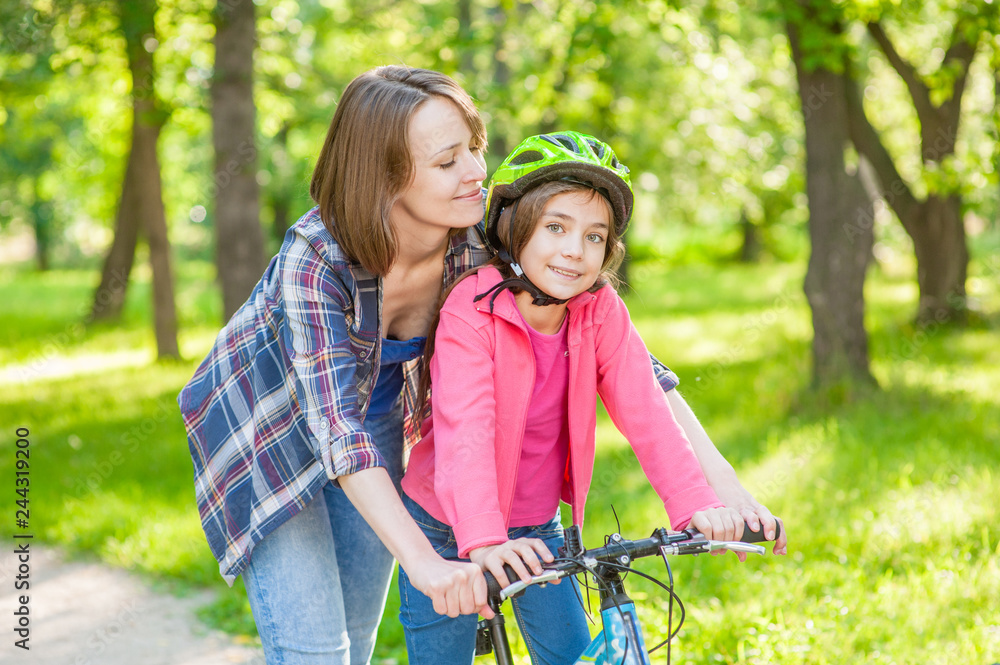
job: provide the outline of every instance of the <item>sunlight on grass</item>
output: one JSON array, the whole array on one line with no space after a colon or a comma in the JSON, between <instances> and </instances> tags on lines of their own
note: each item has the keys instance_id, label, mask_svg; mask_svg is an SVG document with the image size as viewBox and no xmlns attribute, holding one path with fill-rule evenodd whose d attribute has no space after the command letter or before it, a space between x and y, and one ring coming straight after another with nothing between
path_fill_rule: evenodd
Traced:
<instances>
[{"instance_id":1,"label":"sunlight on grass","mask_svg":"<svg viewBox=\"0 0 1000 665\"><path fill-rule=\"evenodd\" d=\"M62 355L42 356L28 364L17 364L9 365L0 370L0 383L30 383L34 381L72 377L80 378L86 375L129 367L144 366L155 360L152 350L124 350L110 353L81 353L74 355Z\"/></svg>"}]
</instances>

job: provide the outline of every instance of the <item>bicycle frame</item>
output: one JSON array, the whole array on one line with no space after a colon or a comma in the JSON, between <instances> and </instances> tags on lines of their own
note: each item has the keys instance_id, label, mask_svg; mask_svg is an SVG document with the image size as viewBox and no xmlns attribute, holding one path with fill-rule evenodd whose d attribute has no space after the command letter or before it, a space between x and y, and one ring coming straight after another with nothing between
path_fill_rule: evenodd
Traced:
<instances>
[{"instance_id":1,"label":"bicycle frame","mask_svg":"<svg viewBox=\"0 0 1000 665\"><path fill-rule=\"evenodd\" d=\"M602 665L650 665L650 661L645 645L640 623L637 617L634 603L630 602L624 605L610 607L601 611L603 628L575 663L579 665L587 664Z\"/></svg>"}]
</instances>

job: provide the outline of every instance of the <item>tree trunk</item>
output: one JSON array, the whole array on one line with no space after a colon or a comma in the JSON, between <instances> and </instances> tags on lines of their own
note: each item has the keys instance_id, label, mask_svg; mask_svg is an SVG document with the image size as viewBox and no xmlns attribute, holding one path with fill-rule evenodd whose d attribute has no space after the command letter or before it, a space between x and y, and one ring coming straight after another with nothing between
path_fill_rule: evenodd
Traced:
<instances>
[{"instance_id":1,"label":"tree trunk","mask_svg":"<svg viewBox=\"0 0 1000 665\"><path fill-rule=\"evenodd\" d=\"M179 358L180 354L177 339L178 327L167 225L162 198L162 185L156 148L160 126L140 126L140 132L149 135L142 137L144 160L148 165L143 171L140 182L146 209L143 214L144 228L149 249L149 257L152 270L154 322L158 359Z\"/></svg>"},{"instance_id":2,"label":"tree trunk","mask_svg":"<svg viewBox=\"0 0 1000 665\"><path fill-rule=\"evenodd\" d=\"M153 276L154 325L159 358L178 356L176 314L159 165L156 151L157 140L166 116L155 102L153 56L146 48L146 38L155 36L154 16L157 8L156 0L123 1L118 5L132 81L133 115L130 151L127 160L112 246L103 265L101 281L95 294L90 320L111 320L119 317L123 307L140 231L144 230L148 235Z\"/></svg>"},{"instance_id":3,"label":"tree trunk","mask_svg":"<svg viewBox=\"0 0 1000 665\"><path fill-rule=\"evenodd\" d=\"M493 47L494 57L493 89L497 98L502 94L506 99L510 78L510 69L507 62L509 56L506 47L506 32L508 15L503 2L497 2L495 6L488 10L494 25ZM511 150L505 132L508 128L502 125L493 129L495 130L490 145L490 153L497 156L500 160L504 159Z\"/></svg>"},{"instance_id":4,"label":"tree trunk","mask_svg":"<svg viewBox=\"0 0 1000 665\"><path fill-rule=\"evenodd\" d=\"M274 146L271 151L271 166L273 173L270 190L273 215L272 236L280 244L292 222L291 216L292 210L292 195L294 175L289 163L288 152L288 137L291 126L286 120L275 135Z\"/></svg>"},{"instance_id":5,"label":"tree trunk","mask_svg":"<svg viewBox=\"0 0 1000 665\"><path fill-rule=\"evenodd\" d=\"M37 269L42 272L47 271L50 267L50 257L53 215L51 202L42 198L39 185L40 179L36 176L33 180L33 198L31 206L31 214L33 222L36 245L36 261Z\"/></svg>"},{"instance_id":6,"label":"tree trunk","mask_svg":"<svg viewBox=\"0 0 1000 665\"><path fill-rule=\"evenodd\" d=\"M147 49L147 39L155 39L155 26L154 19L157 8L156 0L120 1L122 26L125 33L129 64L133 82L133 141L129 166L134 165L133 181L136 196L134 213L140 220L148 242L152 272L154 324L158 359L178 358L177 321L170 257L170 251L162 192L161 173L157 155L158 137L167 116L157 106L154 87L155 75L152 52Z\"/></svg>"},{"instance_id":7,"label":"tree trunk","mask_svg":"<svg viewBox=\"0 0 1000 665\"><path fill-rule=\"evenodd\" d=\"M472 26L472 0L457 0L457 11L459 24L458 43L460 58L459 69L470 83L475 79L473 46L475 42Z\"/></svg>"},{"instance_id":8,"label":"tree trunk","mask_svg":"<svg viewBox=\"0 0 1000 665\"><path fill-rule=\"evenodd\" d=\"M896 214L914 244L919 292L917 323L963 323L966 316L966 280L969 257L961 211L962 205L959 193L932 193L924 200L918 199L903 180L877 132L868 121L857 86L851 81L847 91L849 125L854 145L873 165L885 198ZM879 23L868 23L868 30L906 86L920 123L921 157L925 165L940 165L954 154L961 113L961 102L970 66L977 50L978 40L968 41L969 26L961 22L954 25L951 42L940 68L949 69L954 77L950 98L935 104L930 89L916 69L899 54Z\"/></svg>"},{"instance_id":9,"label":"tree trunk","mask_svg":"<svg viewBox=\"0 0 1000 665\"><path fill-rule=\"evenodd\" d=\"M140 175L139 155L135 149L137 124L134 120L132 134L132 149L128 155L122 187L122 191L116 218L112 245L105 259L100 282L94 296L89 320L115 320L119 318L125 301L130 274L133 264L140 226L139 211L141 198L138 190L137 181Z\"/></svg>"},{"instance_id":10,"label":"tree trunk","mask_svg":"<svg viewBox=\"0 0 1000 665\"><path fill-rule=\"evenodd\" d=\"M787 27L795 65L805 125L806 160L806 186L809 204L809 227L811 251L804 288L811 309L814 332L813 347L813 383L815 387L824 387L847 381L875 382L870 371L864 316L863 285L874 241L873 206L857 174L847 172L843 151L850 141L845 100L845 77L821 66L809 69L805 65L797 28L789 22Z\"/></svg>"},{"instance_id":11,"label":"tree trunk","mask_svg":"<svg viewBox=\"0 0 1000 665\"><path fill-rule=\"evenodd\" d=\"M966 309L966 292L965 288L969 255L966 243L964 224L961 215L961 201L959 196L943 197L931 194L916 210L921 218L912 227L912 236L917 263L917 275L919 290L919 307L917 319L919 323L961 323L965 321Z\"/></svg>"},{"instance_id":12,"label":"tree trunk","mask_svg":"<svg viewBox=\"0 0 1000 665\"><path fill-rule=\"evenodd\" d=\"M757 231L757 226L749 218L745 209L741 209L739 224L742 237L742 241L739 256L740 262L749 264L758 262L760 255L761 247Z\"/></svg>"},{"instance_id":13,"label":"tree trunk","mask_svg":"<svg viewBox=\"0 0 1000 665\"><path fill-rule=\"evenodd\" d=\"M215 70L211 87L216 192L215 203L217 269L223 294L224 317L228 319L244 302L258 281L266 264L263 235L259 218L259 188L256 180L255 109L253 94L253 53L255 45L255 20L253 0L228 0L218 3L215 12Z\"/></svg>"}]
</instances>

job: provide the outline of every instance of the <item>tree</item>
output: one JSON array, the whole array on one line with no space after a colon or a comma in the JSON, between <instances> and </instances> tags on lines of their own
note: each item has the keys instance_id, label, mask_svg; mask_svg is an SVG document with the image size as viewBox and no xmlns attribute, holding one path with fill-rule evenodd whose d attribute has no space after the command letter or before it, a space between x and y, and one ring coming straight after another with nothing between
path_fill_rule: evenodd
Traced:
<instances>
[{"instance_id":1,"label":"tree","mask_svg":"<svg viewBox=\"0 0 1000 665\"><path fill-rule=\"evenodd\" d=\"M811 308L814 333L813 348L813 386L823 387L855 380L872 384L864 322L864 281L874 242L872 202L862 184L857 170L850 172L845 165L844 150L851 143L845 92L854 85L837 50L830 55L822 53L830 43L835 43L840 31L817 4L805 0L790 10L786 25L796 71L805 127L806 159L806 187L809 204L810 257L804 287Z\"/></svg>"},{"instance_id":2,"label":"tree","mask_svg":"<svg viewBox=\"0 0 1000 665\"><path fill-rule=\"evenodd\" d=\"M52 241L57 232L57 220L53 210L50 179L46 175L52 161L54 137L79 125L64 117L62 106L49 100L52 72L49 59L55 51L47 18L32 8L3 2L0 7L0 63L0 97L5 101L0 109L0 170L5 175L0 181L0 201L4 202L5 213L0 213L0 229L4 223L4 217L26 219L34 234L36 266L41 272L49 269Z\"/></svg>"},{"instance_id":3,"label":"tree","mask_svg":"<svg viewBox=\"0 0 1000 665\"><path fill-rule=\"evenodd\" d=\"M995 15L995 9L975 2L959 11L940 67L929 75L922 75L915 66L903 57L879 20L868 21L866 29L906 86L920 124L919 140L921 160L929 183L928 192L921 198L901 174L879 134L868 118L857 85L846 88L851 135L856 149L872 163L884 197L913 241L916 258L919 290L918 323L961 321L965 318L966 280L969 258L964 229L962 196L958 187L944 176L955 153L961 117L961 104L971 64L984 31ZM927 77L936 81L933 87L926 81Z\"/></svg>"},{"instance_id":4,"label":"tree","mask_svg":"<svg viewBox=\"0 0 1000 665\"><path fill-rule=\"evenodd\" d=\"M123 304L139 235L144 231L148 242L153 276L154 327L157 341L158 358L180 357L177 342L177 321L166 219L163 201L160 165L157 154L157 142L168 115L156 100L153 52L157 45L154 17L157 9L157 0L140 0L133 2L121 0L118 4L120 28L125 38L128 61L132 82L132 137L117 215L114 240L103 267L101 281L94 298L92 319L109 319L119 316Z\"/></svg>"},{"instance_id":5,"label":"tree","mask_svg":"<svg viewBox=\"0 0 1000 665\"><path fill-rule=\"evenodd\" d=\"M259 219L259 189L256 177L255 107L253 93L253 54L256 40L254 6L252 0L225 0L218 3L214 14L215 32L215 69L211 86L213 141L215 153L215 183L216 262L223 295L223 314L227 320L245 301L258 281L265 266L264 238Z\"/></svg>"}]
</instances>

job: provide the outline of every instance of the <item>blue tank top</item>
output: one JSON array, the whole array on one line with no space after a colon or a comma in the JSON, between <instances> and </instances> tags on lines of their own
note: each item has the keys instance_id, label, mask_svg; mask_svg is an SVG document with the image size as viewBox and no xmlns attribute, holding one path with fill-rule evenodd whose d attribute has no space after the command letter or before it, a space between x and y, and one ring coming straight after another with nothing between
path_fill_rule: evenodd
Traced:
<instances>
[{"instance_id":1,"label":"blue tank top","mask_svg":"<svg viewBox=\"0 0 1000 665\"><path fill-rule=\"evenodd\" d=\"M379 376L373 389L369 406L365 415L374 417L384 415L390 412L402 390L404 380L402 363L422 355L426 337L415 337L407 340L382 339Z\"/></svg>"}]
</instances>

